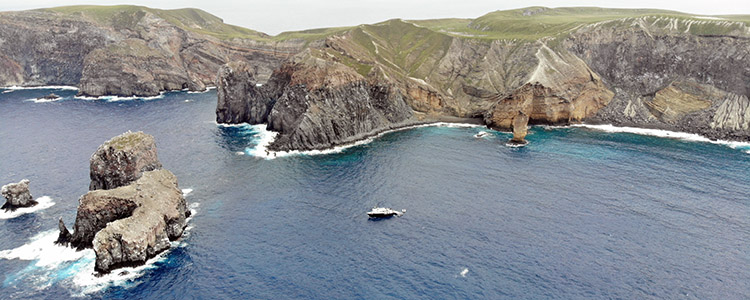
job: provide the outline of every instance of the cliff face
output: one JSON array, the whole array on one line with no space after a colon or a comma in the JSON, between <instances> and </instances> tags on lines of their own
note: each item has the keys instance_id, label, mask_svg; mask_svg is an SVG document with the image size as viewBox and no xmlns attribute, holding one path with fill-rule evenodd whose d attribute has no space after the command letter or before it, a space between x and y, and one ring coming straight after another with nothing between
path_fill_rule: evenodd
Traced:
<instances>
[{"instance_id":1,"label":"cliff face","mask_svg":"<svg viewBox=\"0 0 750 300\"><path fill-rule=\"evenodd\" d=\"M79 85L80 94L91 96L111 95L132 96L152 96L166 90L202 90L211 85L220 66L230 61L253 61L252 73L261 80L265 80L282 61L301 50L304 40L273 42L262 34L224 24L220 19L198 10L189 9L166 11L134 6L98 7L81 6L29 11L0 13L0 86L21 85Z\"/></svg>"},{"instance_id":2,"label":"cliff face","mask_svg":"<svg viewBox=\"0 0 750 300\"><path fill-rule=\"evenodd\" d=\"M600 74L606 84L615 88L616 94L612 103L587 120L593 122L667 129L702 134L711 138L737 140L750 140L750 114L748 97L750 88L747 84L750 79L750 29L743 22L717 21L693 21L676 19L643 17L634 19L614 21L584 28L576 32L565 41L565 46L582 59L595 71ZM722 34L690 34L693 30L708 31L714 27L726 28Z\"/></svg>"},{"instance_id":3,"label":"cliff face","mask_svg":"<svg viewBox=\"0 0 750 300\"><path fill-rule=\"evenodd\" d=\"M308 67L291 72L285 64L277 72L288 90L282 93L263 93L251 87L247 101L255 110L237 103L233 107L242 111L261 111L271 105L268 117L242 118L249 123L268 123L270 129L282 132L273 149L314 149L333 146L356 139L364 130L336 130L342 138L332 139L312 124L347 124L345 128L355 128L357 124L334 121L358 111L357 117L367 126L387 129L386 123L371 122L369 116L377 120L377 112L348 107L366 106L373 97L363 96L374 86L388 86L389 95L399 98L424 121L444 117L481 117L488 126L502 130L521 129L521 123L562 125L587 122L657 128L691 132L722 139L750 140L750 89L746 83L750 80L750 27L740 17L726 18L691 16L675 12L646 10L611 10L595 8L569 8L551 9L537 8L495 12L474 20L389 21L373 25L362 25L328 37L322 47L314 47L294 57L294 61L307 61ZM322 98L333 99L342 97L361 102L346 106L321 106ZM225 95L220 94L217 112L220 120L234 122L223 111ZM291 128L301 128L316 129L290 132Z\"/></svg>"},{"instance_id":4,"label":"cliff face","mask_svg":"<svg viewBox=\"0 0 750 300\"><path fill-rule=\"evenodd\" d=\"M269 146L270 150L278 151L323 149L356 141L389 129L420 122L413 118L413 113L398 90L393 86L376 82L368 82L364 77L342 64L313 57L308 51L297 56L274 73L266 85L258 87L246 71L246 66L242 64L231 64L224 67L217 78L219 89L219 100L217 108L217 122L234 122L267 123L270 130L279 132L278 138ZM241 84L231 85L238 78L244 79Z\"/></svg>"}]
</instances>

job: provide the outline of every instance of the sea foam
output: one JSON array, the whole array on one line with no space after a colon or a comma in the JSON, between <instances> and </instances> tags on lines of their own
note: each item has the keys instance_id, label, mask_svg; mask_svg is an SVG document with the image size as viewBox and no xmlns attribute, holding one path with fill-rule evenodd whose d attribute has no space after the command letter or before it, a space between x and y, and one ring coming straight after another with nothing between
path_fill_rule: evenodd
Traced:
<instances>
[{"instance_id":1,"label":"sea foam","mask_svg":"<svg viewBox=\"0 0 750 300\"><path fill-rule=\"evenodd\" d=\"M31 207L27 207L19 208L13 211L0 210L0 219L11 219L29 213L33 213L53 206L56 202L53 202L51 197L47 196L44 196L36 199L38 203L37 205Z\"/></svg>"},{"instance_id":2,"label":"sea foam","mask_svg":"<svg viewBox=\"0 0 750 300\"><path fill-rule=\"evenodd\" d=\"M43 290L58 282L71 282L74 289L70 291L73 296L83 296L112 287L132 287L141 283L137 280L148 271L158 267L157 263L167 260L171 249L182 247L188 244L183 240L188 237L193 226L188 223L182 236L179 240L170 242L171 248L150 259L143 265L136 267L130 267L120 268L108 274L98 274L94 271L96 256L92 249L86 249L78 251L73 248L54 244L60 232L56 229L42 232L31 238L26 244L13 249L0 251L0 259L32 261L27 267L13 274L7 274L3 286L13 286L19 281L32 281L36 289ZM192 214L187 220L189 222L198 212L199 203L190 203L189 208ZM182 190L184 196L188 196L193 190L188 188Z\"/></svg>"},{"instance_id":3,"label":"sea foam","mask_svg":"<svg viewBox=\"0 0 750 300\"><path fill-rule=\"evenodd\" d=\"M394 132L417 128L428 127L470 128L479 127L483 125L460 123L434 122L436 123L422 124L402 127L390 130L384 131L373 136L351 143L323 150L313 150L301 151L297 150L291 151L274 151L268 150L268 147L274 140L279 133L267 130L267 125L263 124L257 125L251 125L256 132L257 140L257 146L246 148L244 153L248 155L269 160L282 157L301 155L323 155L343 152L345 150L354 147L370 143L376 139L386 134ZM219 124L219 126L248 126L248 124L242 125L237 125Z\"/></svg>"},{"instance_id":4,"label":"sea foam","mask_svg":"<svg viewBox=\"0 0 750 300\"><path fill-rule=\"evenodd\" d=\"M24 100L25 102L44 103L56 102L64 99L64 97L58 97L54 99L36 98L35 98Z\"/></svg>"},{"instance_id":5,"label":"sea foam","mask_svg":"<svg viewBox=\"0 0 750 300\"><path fill-rule=\"evenodd\" d=\"M8 91L23 90L37 90L45 89L66 90L79 90L77 87L73 86L32 86L28 87L16 86L12 86L8 87L0 87L0 89L5 89L4 93Z\"/></svg>"},{"instance_id":6,"label":"sea foam","mask_svg":"<svg viewBox=\"0 0 750 300\"><path fill-rule=\"evenodd\" d=\"M635 134L677 139L695 142L701 142L710 143L728 146L733 149L743 150L747 153L750 153L750 142L743 142L720 140L712 140L706 137L696 134L664 130L630 127L619 127L611 125L599 125L575 124L570 127L588 128L613 133L630 133Z\"/></svg>"},{"instance_id":7,"label":"sea foam","mask_svg":"<svg viewBox=\"0 0 750 300\"><path fill-rule=\"evenodd\" d=\"M212 90L216 89L216 87L207 87L205 90L201 91L189 91L186 93L190 94L193 94L206 93Z\"/></svg>"},{"instance_id":8,"label":"sea foam","mask_svg":"<svg viewBox=\"0 0 750 300\"><path fill-rule=\"evenodd\" d=\"M160 94L156 96L147 97L133 96L126 97L118 96L101 96L97 97L81 96L75 96L74 99L85 100L100 100L108 102L128 101L131 100L153 100L165 98L164 97L165 92L160 92Z\"/></svg>"}]
</instances>

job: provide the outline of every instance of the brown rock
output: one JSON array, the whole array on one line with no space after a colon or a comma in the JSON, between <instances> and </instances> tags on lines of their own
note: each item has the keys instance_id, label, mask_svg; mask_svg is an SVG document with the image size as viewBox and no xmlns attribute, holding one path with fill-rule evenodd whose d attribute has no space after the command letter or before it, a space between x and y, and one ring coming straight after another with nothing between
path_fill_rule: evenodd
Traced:
<instances>
[{"instance_id":1,"label":"brown rock","mask_svg":"<svg viewBox=\"0 0 750 300\"><path fill-rule=\"evenodd\" d=\"M529 119L527 115L520 111L519 111L517 115L514 117L512 121L513 137L510 141L511 144L526 144L525 136L527 135L527 126Z\"/></svg>"},{"instance_id":2,"label":"brown rock","mask_svg":"<svg viewBox=\"0 0 750 300\"><path fill-rule=\"evenodd\" d=\"M119 267L143 264L150 258L169 248L171 240L175 240L181 236L186 225L186 218L189 214L185 200L178 188L176 177L170 172L164 169L145 172L141 178L134 183L128 186L106 191L92 191L92 200L101 200L103 205L113 204L106 199L125 197L134 205L134 209L128 214L123 214L124 217L107 223L105 227L97 232L92 241L92 245L96 255L95 269L99 272L105 273ZM108 209L116 209L116 205L105 206L101 211L105 213Z\"/></svg>"},{"instance_id":3,"label":"brown rock","mask_svg":"<svg viewBox=\"0 0 750 300\"><path fill-rule=\"evenodd\" d=\"M126 185L138 179L143 172L162 168L162 166L158 159L154 137L142 132L128 132L111 139L100 146L92 156L90 160L90 174L91 182L88 190L107 189L111 189Z\"/></svg>"}]
</instances>

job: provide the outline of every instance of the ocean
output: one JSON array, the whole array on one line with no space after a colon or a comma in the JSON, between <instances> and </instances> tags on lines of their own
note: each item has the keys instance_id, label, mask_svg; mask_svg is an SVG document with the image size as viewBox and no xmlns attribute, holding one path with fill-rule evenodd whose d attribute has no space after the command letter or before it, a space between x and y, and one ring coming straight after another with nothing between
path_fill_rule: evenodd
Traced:
<instances>
[{"instance_id":1,"label":"ocean","mask_svg":"<svg viewBox=\"0 0 750 300\"><path fill-rule=\"evenodd\" d=\"M13 214L0 212L0 294L2 299L66 299L71 298L150 299L546 299L550 298L699 299L746 299L750 292L750 145L739 143L715 143L690 135L608 127L532 127L526 148L506 147L510 134L473 126L430 126L391 132L357 145L325 152L267 156L261 148L274 136L261 126L215 124L216 91L202 93L172 92L146 99L132 98L76 99L74 89L49 89L0 89L0 185L29 178L32 195L40 200L40 207ZM160 162L176 175L194 215L185 236L145 266L100 277L93 276L93 250L74 251L53 245L60 216L70 228L74 222L78 198L89 189L89 157L102 142L129 130L155 135ZM365 213L376 205L408 210L403 216L370 221ZM56 101L33 101L52 92L63 97ZM486 138L473 137L481 131L491 132Z\"/></svg>"}]
</instances>

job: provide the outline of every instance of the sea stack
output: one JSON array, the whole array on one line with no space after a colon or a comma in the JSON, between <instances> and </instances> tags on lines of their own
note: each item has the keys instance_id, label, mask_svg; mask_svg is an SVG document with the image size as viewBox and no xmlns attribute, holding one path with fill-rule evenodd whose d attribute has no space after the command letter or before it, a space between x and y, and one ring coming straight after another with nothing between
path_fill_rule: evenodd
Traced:
<instances>
[{"instance_id":1,"label":"sea stack","mask_svg":"<svg viewBox=\"0 0 750 300\"><path fill-rule=\"evenodd\" d=\"M29 190L29 179L24 179L17 183L11 183L3 186L1 190L2 195L6 198L6 202L0 209L8 211L13 211L19 208L26 207L30 207L36 205L37 203L33 198Z\"/></svg>"},{"instance_id":2,"label":"sea stack","mask_svg":"<svg viewBox=\"0 0 750 300\"><path fill-rule=\"evenodd\" d=\"M100 273L107 273L116 268L144 264L147 260L170 247L170 241L178 239L186 226L186 220L190 213L178 185L176 176L169 171L161 168L161 164L156 157L156 148L153 136L140 132L128 132L106 142L91 156L91 190L80 198L73 233L69 233L61 219L59 223L60 234L57 243L69 245L79 249L92 248L96 254L95 270Z\"/></svg>"},{"instance_id":3,"label":"sea stack","mask_svg":"<svg viewBox=\"0 0 750 300\"><path fill-rule=\"evenodd\" d=\"M513 137L508 143L512 145L519 146L526 145L528 142L524 139L527 134L527 128L529 117L525 114L523 112L519 111L517 115L512 119L512 123Z\"/></svg>"}]
</instances>

